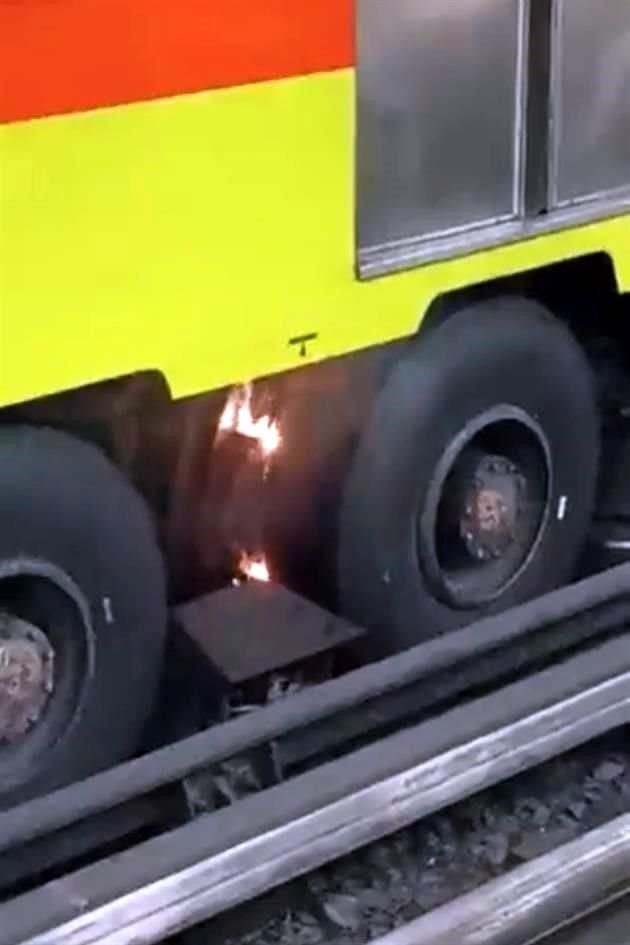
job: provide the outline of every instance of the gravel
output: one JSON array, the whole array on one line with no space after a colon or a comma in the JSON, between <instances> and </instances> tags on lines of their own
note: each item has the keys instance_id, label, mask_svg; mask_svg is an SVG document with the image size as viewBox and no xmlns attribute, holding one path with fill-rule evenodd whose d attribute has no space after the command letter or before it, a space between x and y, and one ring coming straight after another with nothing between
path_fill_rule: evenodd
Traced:
<instances>
[{"instance_id":1,"label":"gravel","mask_svg":"<svg viewBox=\"0 0 630 945\"><path fill-rule=\"evenodd\" d=\"M247 906L239 911L240 933L229 932L229 918L216 920L180 939L178 945L309 945L324 942L333 945L363 945L416 917L530 859L535 858L630 809L630 742L624 729L507 782L321 869L296 883L266 910L257 905L256 918L247 923Z\"/></svg>"}]
</instances>

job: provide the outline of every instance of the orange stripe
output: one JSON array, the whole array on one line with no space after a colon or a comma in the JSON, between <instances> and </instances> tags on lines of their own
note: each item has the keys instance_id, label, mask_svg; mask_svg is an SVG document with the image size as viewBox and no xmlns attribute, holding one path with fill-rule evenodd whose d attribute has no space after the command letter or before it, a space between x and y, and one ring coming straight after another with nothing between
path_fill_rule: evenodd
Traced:
<instances>
[{"instance_id":1,"label":"orange stripe","mask_svg":"<svg viewBox=\"0 0 630 945\"><path fill-rule=\"evenodd\" d=\"M0 0L0 121L4 122L91 109L178 94L344 68L353 63L353 0Z\"/></svg>"}]
</instances>

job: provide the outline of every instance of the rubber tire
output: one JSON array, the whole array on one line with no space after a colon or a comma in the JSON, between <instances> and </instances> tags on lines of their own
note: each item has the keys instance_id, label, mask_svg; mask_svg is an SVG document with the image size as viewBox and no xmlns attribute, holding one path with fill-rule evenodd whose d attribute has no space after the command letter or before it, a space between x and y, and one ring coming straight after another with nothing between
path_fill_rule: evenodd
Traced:
<instances>
[{"instance_id":1,"label":"rubber tire","mask_svg":"<svg viewBox=\"0 0 630 945\"><path fill-rule=\"evenodd\" d=\"M599 450L599 425L592 372L581 349L567 328L538 304L519 297L504 297L463 309L418 339L394 368L376 400L371 418L362 434L347 476L340 511L337 557L339 607L346 616L374 631L368 635L368 649L376 655L400 650L491 613L495 613L558 587L569 580L586 536L594 504ZM520 407L539 422L550 444L553 495L550 512L535 554L516 580L493 602L475 609L454 609L435 598L418 565L415 522L434 469L447 445L471 419L493 406L505 404ZM566 514L560 522L556 513L561 495L567 497Z\"/></svg>"},{"instance_id":2,"label":"rubber tire","mask_svg":"<svg viewBox=\"0 0 630 945\"><path fill-rule=\"evenodd\" d=\"M13 778L0 752L0 807L5 807L84 777L126 758L134 749L153 705L160 676L167 623L165 571L149 513L137 492L97 448L58 431L42 428L0 427L0 561L20 556L55 564L73 580L90 608L94 644L92 673L86 683L82 711L65 737L38 758L19 785L5 789Z\"/></svg>"}]
</instances>

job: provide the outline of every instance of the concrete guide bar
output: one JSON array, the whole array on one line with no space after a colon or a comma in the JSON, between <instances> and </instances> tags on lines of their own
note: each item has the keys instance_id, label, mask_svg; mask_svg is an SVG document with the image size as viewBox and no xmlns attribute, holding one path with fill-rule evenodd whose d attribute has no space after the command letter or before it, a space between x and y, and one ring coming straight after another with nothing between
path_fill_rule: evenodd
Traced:
<instances>
[{"instance_id":1,"label":"concrete guide bar","mask_svg":"<svg viewBox=\"0 0 630 945\"><path fill-rule=\"evenodd\" d=\"M619 608L612 616L621 624L625 623L630 592L630 563L626 563L544 595L496 616L486 618L373 664L369 664L340 677L303 691L251 714L211 728L74 784L0 813L0 851L6 850L152 791L203 768L313 723L332 718L350 707L360 705L381 694L392 693L420 679L468 665L471 660L506 648L523 653L532 634L546 631L556 624L592 614L598 607ZM599 629L602 633L610 629L605 621Z\"/></svg>"},{"instance_id":2,"label":"concrete guide bar","mask_svg":"<svg viewBox=\"0 0 630 945\"><path fill-rule=\"evenodd\" d=\"M48 884L0 906L0 945L149 945L236 906L472 794L630 721L630 638L624 635L509 686L283 783Z\"/></svg>"}]
</instances>

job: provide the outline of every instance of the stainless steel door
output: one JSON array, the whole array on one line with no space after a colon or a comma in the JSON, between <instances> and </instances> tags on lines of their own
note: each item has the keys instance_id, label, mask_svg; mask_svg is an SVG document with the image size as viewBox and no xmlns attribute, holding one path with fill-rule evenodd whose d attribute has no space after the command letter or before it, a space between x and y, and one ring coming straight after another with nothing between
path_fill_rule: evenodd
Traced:
<instances>
[{"instance_id":1,"label":"stainless steel door","mask_svg":"<svg viewBox=\"0 0 630 945\"><path fill-rule=\"evenodd\" d=\"M552 124L550 178L550 203L552 207L587 199L607 196L630 185L630 0L556 0L553 40Z\"/></svg>"},{"instance_id":2,"label":"stainless steel door","mask_svg":"<svg viewBox=\"0 0 630 945\"><path fill-rule=\"evenodd\" d=\"M414 241L517 218L523 209L523 130L526 62L527 0L357 0L358 42L357 222L359 249L369 249L406 240Z\"/></svg>"}]
</instances>

